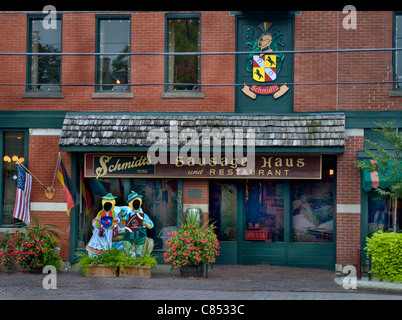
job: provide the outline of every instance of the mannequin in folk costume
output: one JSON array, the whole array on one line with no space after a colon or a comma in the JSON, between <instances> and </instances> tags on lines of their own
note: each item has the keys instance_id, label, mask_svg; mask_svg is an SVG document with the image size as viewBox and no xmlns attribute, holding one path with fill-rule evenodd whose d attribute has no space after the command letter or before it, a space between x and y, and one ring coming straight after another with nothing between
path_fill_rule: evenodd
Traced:
<instances>
[{"instance_id":1,"label":"mannequin in folk costume","mask_svg":"<svg viewBox=\"0 0 402 320\"><path fill-rule=\"evenodd\" d=\"M154 225L151 219L143 211L141 207L142 203L142 195L137 194L137 193L133 191L129 194L127 202L132 211L128 213L128 217L125 228L124 246L125 250L130 252L131 255L140 255L140 256L144 253L151 253L153 249L153 240L147 237L147 229L152 229Z\"/></svg>"},{"instance_id":2,"label":"mannequin in folk costume","mask_svg":"<svg viewBox=\"0 0 402 320\"><path fill-rule=\"evenodd\" d=\"M102 197L102 210L98 212L97 216L92 222L93 230L93 234L89 242L86 247L89 255L92 256L100 254L103 250L107 250L112 248L112 240L113 234L117 232L118 226L116 217L114 212L115 200L116 196L113 196L110 192L108 194Z\"/></svg>"}]
</instances>

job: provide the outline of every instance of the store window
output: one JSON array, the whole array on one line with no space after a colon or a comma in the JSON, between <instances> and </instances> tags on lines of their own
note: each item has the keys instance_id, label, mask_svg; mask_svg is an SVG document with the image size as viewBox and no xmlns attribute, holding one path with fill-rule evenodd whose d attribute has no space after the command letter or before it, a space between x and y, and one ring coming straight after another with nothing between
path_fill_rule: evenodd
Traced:
<instances>
[{"instance_id":1,"label":"store window","mask_svg":"<svg viewBox=\"0 0 402 320\"><path fill-rule=\"evenodd\" d=\"M177 53L182 52L200 52L200 20L199 16L187 16L175 17L167 16L167 23L168 35L166 40L167 44L167 52ZM167 91L184 90L200 91L198 84L200 83L200 55L169 55L167 58L167 79L168 83L176 83L176 85L167 85Z\"/></svg>"},{"instance_id":2,"label":"store window","mask_svg":"<svg viewBox=\"0 0 402 320\"><path fill-rule=\"evenodd\" d=\"M292 240L295 242L332 242L334 229L334 192L335 162L331 159L325 159L323 156L322 180L313 180L291 181L292 213Z\"/></svg>"},{"instance_id":3,"label":"store window","mask_svg":"<svg viewBox=\"0 0 402 320\"><path fill-rule=\"evenodd\" d=\"M13 214L15 202L17 182L17 165L16 160L17 158L22 163L26 165L27 154L26 156L27 145L25 137L25 132L21 131L4 131L0 133L1 137L2 135L3 149L2 178L2 205L0 219L0 225L5 226L9 226L14 224L21 223L21 221L13 218Z\"/></svg>"},{"instance_id":4,"label":"store window","mask_svg":"<svg viewBox=\"0 0 402 320\"><path fill-rule=\"evenodd\" d=\"M143 196L142 211L147 214L154 224L153 228L147 231L147 237L154 239L154 250L163 249L167 246L163 243L169 238L168 232L177 227L177 179L145 179L111 178L100 179L93 178L85 178L86 197L90 197L89 201L82 201L80 210L79 229L80 229L79 236L78 247L83 249L90 239L92 235L92 221L96 216L102 207L101 203L102 201L101 197L110 192L116 197L116 206L127 206L127 199L132 190ZM85 192L81 186L81 195ZM91 207L86 208L86 203Z\"/></svg>"},{"instance_id":5,"label":"store window","mask_svg":"<svg viewBox=\"0 0 402 320\"><path fill-rule=\"evenodd\" d=\"M277 180L261 180L247 179L245 188L246 212L245 240L254 241L277 242L284 242L284 182Z\"/></svg>"},{"instance_id":6,"label":"store window","mask_svg":"<svg viewBox=\"0 0 402 320\"><path fill-rule=\"evenodd\" d=\"M125 92L130 91L129 85L130 81L130 68L131 62L130 55L124 54L131 52L131 22L129 16L97 16L97 36L96 53L105 53L105 55L96 56L96 84L97 82L96 91L105 91L110 92L114 91L121 92ZM111 55L107 53L120 53Z\"/></svg>"},{"instance_id":7,"label":"store window","mask_svg":"<svg viewBox=\"0 0 402 320\"><path fill-rule=\"evenodd\" d=\"M372 236L376 231L393 231L393 223L394 201L391 201L390 197L380 194L376 189L372 189L368 194L368 237ZM402 226L402 218L401 220L402 213L400 209L397 209L397 230L400 230ZM400 199L398 202L398 208L402 207L402 202Z\"/></svg>"},{"instance_id":8,"label":"store window","mask_svg":"<svg viewBox=\"0 0 402 320\"><path fill-rule=\"evenodd\" d=\"M61 91L61 66L62 60L61 55L27 55L27 83L31 85L27 85L27 91L35 91L56 92ZM62 53L62 21L58 15L55 28L48 28L44 21L45 16L31 17L28 18L28 52L33 53Z\"/></svg>"}]
</instances>

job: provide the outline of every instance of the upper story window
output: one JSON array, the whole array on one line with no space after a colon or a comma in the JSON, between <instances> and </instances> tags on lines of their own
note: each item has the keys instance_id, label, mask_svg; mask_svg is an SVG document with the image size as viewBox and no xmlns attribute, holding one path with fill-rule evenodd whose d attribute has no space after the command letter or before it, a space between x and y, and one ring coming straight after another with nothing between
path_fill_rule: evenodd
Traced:
<instances>
[{"instance_id":1,"label":"upper story window","mask_svg":"<svg viewBox=\"0 0 402 320\"><path fill-rule=\"evenodd\" d=\"M105 53L105 55L96 56L96 84L97 82L96 91L111 92L111 91L124 92L130 91L130 70L131 60L129 55L123 54L131 52L131 22L129 16L97 16L97 34L96 49L97 53ZM111 55L110 53L120 53Z\"/></svg>"},{"instance_id":2,"label":"upper story window","mask_svg":"<svg viewBox=\"0 0 402 320\"><path fill-rule=\"evenodd\" d=\"M167 28L166 51L175 53L182 52L200 52L200 16L192 16L184 15L182 16L167 16ZM169 55L167 58L167 66L166 79L168 83L176 83L173 85L167 85L167 91L179 91L188 90L199 91L200 89L198 85L200 82L200 55Z\"/></svg>"},{"instance_id":3,"label":"upper story window","mask_svg":"<svg viewBox=\"0 0 402 320\"><path fill-rule=\"evenodd\" d=\"M61 91L61 69L62 57L58 55L27 55L27 84L27 91ZM45 16L28 16L28 48L27 52L34 53L62 53L62 21L60 16L57 17L56 28L49 28L44 20Z\"/></svg>"},{"instance_id":4,"label":"upper story window","mask_svg":"<svg viewBox=\"0 0 402 320\"><path fill-rule=\"evenodd\" d=\"M402 51L394 51L394 80L396 81L394 84L394 89L398 90L402 88ZM394 47L397 48L402 48L402 13L397 13L395 14L394 27Z\"/></svg>"}]
</instances>

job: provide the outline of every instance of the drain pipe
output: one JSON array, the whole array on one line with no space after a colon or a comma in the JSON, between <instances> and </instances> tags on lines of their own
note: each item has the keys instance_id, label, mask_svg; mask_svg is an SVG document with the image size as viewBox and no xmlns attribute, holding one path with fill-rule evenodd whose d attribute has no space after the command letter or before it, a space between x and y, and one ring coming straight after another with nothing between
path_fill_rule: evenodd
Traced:
<instances>
[{"instance_id":1,"label":"drain pipe","mask_svg":"<svg viewBox=\"0 0 402 320\"><path fill-rule=\"evenodd\" d=\"M360 246L357 250L357 279L360 280L361 280L361 248Z\"/></svg>"}]
</instances>

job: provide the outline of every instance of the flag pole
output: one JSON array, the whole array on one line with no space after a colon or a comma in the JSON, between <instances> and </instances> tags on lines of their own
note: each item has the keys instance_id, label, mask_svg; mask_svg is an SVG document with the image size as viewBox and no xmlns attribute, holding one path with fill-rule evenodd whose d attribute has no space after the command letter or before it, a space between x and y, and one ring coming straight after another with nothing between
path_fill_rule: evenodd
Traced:
<instances>
[{"instance_id":1,"label":"flag pole","mask_svg":"<svg viewBox=\"0 0 402 320\"><path fill-rule=\"evenodd\" d=\"M32 176L43 186L46 191L51 192L35 175L31 172L17 159L16 158L16 162L28 173Z\"/></svg>"},{"instance_id":2,"label":"flag pole","mask_svg":"<svg viewBox=\"0 0 402 320\"><path fill-rule=\"evenodd\" d=\"M54 189L54 185L55 179L57 175L58 170L59 172L60 163L61 155L60 157L60 153L59 151L57 159L56 166L53 179L51 189L52 190Z\"/></svg>"}]
</instances>

